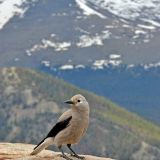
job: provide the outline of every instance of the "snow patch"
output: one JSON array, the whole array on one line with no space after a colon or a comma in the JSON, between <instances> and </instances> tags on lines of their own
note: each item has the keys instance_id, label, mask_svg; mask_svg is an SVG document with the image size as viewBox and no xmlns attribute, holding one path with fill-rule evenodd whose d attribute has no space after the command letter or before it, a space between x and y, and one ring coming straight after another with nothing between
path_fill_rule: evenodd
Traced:
<instances>
[{"instance_id":1,"label":"snow patch","mask_svg":"<svg viewBox=\"0 0 160 160\"><path fill-rule=\"evenodd\" d=\"M116 27L112 25L111 25L106 25L105 28L108 29L112 29Z\"/></svg>"},{"instance_id":2,"label":"snow patch","mask_svg":"<svg viewBox=\"0 0 160 160\"><path fill-rule=\"evenodd\" d=\"M46 67L50 67L50 61L49 61L44 60L40 63Z\"/></svg>"},{"instance_id":3,"label":"snow patch","mask_svg":"<svg viewBox=\"0 0 160 160\"><path fill-rule=\"evenodd\" d=\"M68 50L68 49L71 45L71 43L69 42L54 42L49 40L43 39L42 41L42 45L38 46L41 48L42 46L42 48L46 48L50 47L55 49L55 51L64 51Z\"/></svg>"},{"instance_id":4,"label":"snow patch","mask_svg":"<svg viewBox=\"0 0 160 160\"><path fill-rule=\"evenodd\" d=\"M147 25L138 24L138 27L149 30L155 30L157 28L155 26L151 26Z\"/></svg>"},{"instance_id":5,"label":"snow patch","mask_svg":"<svg viewBox=\"0 0 160 160\"><path fill-rule=\"evenodd\" d=\"M122 62L122 60L109 60L109 63L107 63L113 66L119 66Z\"/></svg>"},{"instance_id":6,"label":"snow patch","mask_svg":"<svg viewBox=\"0 0 160 160\"><path fill-rule=\"evenodd\" d=\"M75 66L76 69L80 69L85 68L85 65L79 64Z\"/></svg>"},{"instance_id":7,"label":"snow patch","mask_svg":"<svg viewBox=\"0 0 160 160\"><path fill-rule=\"evenodd\" d=\"M126 68L132 68L136 66L134 64L130 64L126 66L128 67Z\"/></svg>"},{"instance_id":8,"label":"snow patch","mask_svg":"<svg viewBox=\"0 0 160 160\"><path fill-rule=\"evenodd\" d=\"M143 30L135 30L135 34L139 34L137 35L142 34L147 34L147 32Z\"/></svg>"},{"instance_id":9,"label":"snow patch","mask_svg":"<svg viewBox=\"0 0 160 160\"><path fill-rule=\"evenodd\" d=\"M92 37L91 37L87 35L82 35L81 37L80 35L80 40L77 44L77 46L82 48L87 47L89 47L93 45L103 45L102 39L98 36Z\"/></svg>"},{"instance_id":10,"label":"snow patch","mask_svg":"<svg viewBox=\"0 0 160 160\"><path fill-rule=\"evenodd\" d=\"M103 18L107 18L102 14L100 13L88 6L86 1L84 0L76 0L76 2L80 8L84 11L84 14L88 16L91 15L95 15L100 16L98 17L105 19Z\"/></svg>"},{"instance_id":11,"label":"snow patch","mask_svg":"<svg viewBox=\"0 0 160 160\"><path fill-rule=\"evenodd\" d=\"M3 27L9 22L9 20L15 16L20 16L21 18L24 14L28 9L29 8L25 6L25 7L23 6L30 2L26 1L28 0L1 0L0 3L1 1L0 6L0 30L4 28ZM35 2L35 0L32 0L32 2Z\"/></svg>"},{"instance_id":12,"label":"snow patch","mask_svg":"<svg viewBox=\"0 0 160 160\"><path fill-rule=\"evenodd\" d=\"M116 54L113 54L109 55L109 58L112 59L117 59L121 58L121 55Z\"/></svg>"},{"instance_id":13,"label":"snow patch","mask_svg":"<svg viewBox=\"0 0 160 160\"><path fill-rule=\"evenodd\" d=\"M153 20L143 18L142 20L145 22L147 22L154 26L159 27L160 27L160 23Z\"/></svg>"},{"instance_id":14,"label":"snow patch","mask_svg":"<svg viewBox=\"0 0 160 160\"><path fill-rule=\"evenodd\" d=\"M41 51L39 50L43 49L50 48L48 47L55 49L53 50L58 52L60 51L64 51L68 50L71 45L71 42L55 42L50 40L42 39L41 44L36 44L31 48L27 50L26 51L27 55L29 56L33 55L31 54L37 51Z\"/></svg>"},{"instance_id":15,"label":"snow patch","mask_svg":"<svg viewBox=\"0 0 160 160\"><path fill-rule=\"evenodd\" d=\"M69 64L64 64L66 65L62 65L62 66L58 68L61 70L69 70L74 69L74 66Z\"/></svg>"},{"instance_id":16,"label":"snow patch","mask_svg":"<svg viewBox=\"0 0 160 160\"><path fill-rule=\"evenodd\" d=\"M82 48L89 47L93 45L102 46L103 44L103 40L107 39L109 38L111 33L107 30L104 31L103 30L101 34L96 34L95 36L83 35L79 37L79 42L75 45L78 45L76 46Z\"/></svg>"},{"instance_id":17,"label":"snow patch","mask_svg":"<svg viewBox=\"0 0 160 160\"><path fill-rule=\"evenodd\" d=\"M154 63L146 64L143 66L145 70L147 70L151 68L153 68L160 67L160 62L156 62L158 63Z\"/></svg>"},{"instance_id":18,"label":"snow patch","mask_svg":"<svg viewBox=\"0 0 160 160\"><path fill-rule=\"evenodd\" d=\"M101 59L103 60L96 60L93 64L93 69L103 69L105 65L106 67L108 64L108 60Z\"/></svg>"},{"instance_id":19,"label":"snow patch","mask_svg":"<svg viewBox=\"0 0 160 160\"><path fill-rule=\"evenodd\" d=\"M117 67L122 64L122 60L118 59L119 60L115 59L100 59L102 60L97 60L93 63L93 67L91 68L96 69L104 69L104 67L108 67L109 65Z\"/></svg>"}]
</instances>

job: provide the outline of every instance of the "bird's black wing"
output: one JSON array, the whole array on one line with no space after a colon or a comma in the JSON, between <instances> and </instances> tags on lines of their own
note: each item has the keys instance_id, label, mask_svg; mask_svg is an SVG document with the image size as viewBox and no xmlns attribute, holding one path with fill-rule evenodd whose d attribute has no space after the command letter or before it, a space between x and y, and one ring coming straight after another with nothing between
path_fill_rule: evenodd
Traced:
<instances>
[{"instance_id":1,"label":"bird's black wing","mask_svg":"<svg viewBox=\"0 0 160 160\"><path fill-rule=\"evenodd\" d=\"M57 123L51 130L48 134L46 138L51 137L55 137L57 134L68 126L70 121L72 118L72 116L71 116L66 119Z\"/></svg>"},{"instance_id":2,"label":"bird's black wing","mask_svg":"<svg viewBox=\"0 0 160 160\"><path fill-rule=\"evenodd\" d=\"M45 139L51 137L55 137L57 134L68 126L70 121L72 118L72 116L71 116L66 119L57 123L50 131L46 137L33 149L35 149L42 143L43 143Z\"/></svg>"}]
</instances>

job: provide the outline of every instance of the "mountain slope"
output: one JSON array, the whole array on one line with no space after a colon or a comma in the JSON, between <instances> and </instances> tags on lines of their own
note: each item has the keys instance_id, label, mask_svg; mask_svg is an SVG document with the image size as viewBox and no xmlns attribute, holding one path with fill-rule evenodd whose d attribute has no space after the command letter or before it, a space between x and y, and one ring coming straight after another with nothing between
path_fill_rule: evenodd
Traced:
<instances>
[{"instance_id":1,"label":"mountain slope","mask_svg":"<svg viewBox=\"0 0 160 160\"><path fill-rule=\"evenodd\" d=\"M0 107L1 130L0 137L0 141L25 142L38 143L46 134L51 128L60 114L69 106L64 107L63 101L78 93L85 95L89 102L91 107L91 115L90 126L87 132L87 134L78 146L74 147L79 153L88 154L101 155L123 160L128 159L143 160L145 155L154 159L155 158L160 156L160 127L157 126L121 108L115 104L101 97L99 97L93 94L77 88L58 79L43 73L38 72L34 70L27 69L4 68L0 70Z\"/></svg>"},{"instance_id":2,"label":"mountain slope","mask_svg":"<svg viewBox=\"0 0 160 160\"><path fill-rule=\"evenodd\" d=\"M125 65L119 64L121 65L116 66L106 63L106 65L102 62L107 62L105 60L101 60L90 67L84 66L76 66L68 64L69 65L58 66L54 67L42 66L40 69L53 75L86 90L93 92L98 95L106 97L127 109L128 110L134 112L147 119L160 124L160 101L159 97L160 93L160 75L159 77L160 69L159 64L151 64L147 66L139 65L135 66ZM116 59L115 62L116 65ZM109 60L112 61L114 60Z\"/></svg>"}]
</instances>

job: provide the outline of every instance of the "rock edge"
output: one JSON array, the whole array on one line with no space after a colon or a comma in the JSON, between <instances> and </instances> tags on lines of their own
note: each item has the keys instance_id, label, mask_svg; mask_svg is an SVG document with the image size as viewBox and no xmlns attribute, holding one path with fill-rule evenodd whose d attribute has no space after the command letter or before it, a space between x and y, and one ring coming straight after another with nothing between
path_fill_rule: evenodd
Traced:
<instances>
[{"instance_id":1,"label":"rock edge","mask_svg":"<svg viewBox=\"0 0 160 160\"><path fill-rule=\"evenodd\" d=\"M55 152L47 150L42 151L42 152L37 155L33 156L30 156L30 154L34 147L35 146L31 144L15 143L0 143L0 160L12 160L10 159L19 160L52 160L65 160L64 158L60 157L60 153L59 152ZM85 156L85 160L112 160L114 159L99 157L88 155L82 155ZM70 157L74 160L77 160L77 158Z\"/></svg>"}]
</instances>

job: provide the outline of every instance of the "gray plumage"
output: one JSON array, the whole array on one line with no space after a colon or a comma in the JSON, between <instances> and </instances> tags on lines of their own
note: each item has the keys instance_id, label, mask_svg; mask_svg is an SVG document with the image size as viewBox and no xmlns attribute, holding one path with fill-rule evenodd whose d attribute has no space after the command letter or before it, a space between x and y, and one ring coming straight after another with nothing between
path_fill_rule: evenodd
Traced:
<instances>
[{"instance_id":1,"label":"gray plumage","mask_svg":"<svg viewBox=\"0 0 160 160\"><path fill-rule=\"evenodd\" d=\"M68 110L61 115L56 124L51 130L45 138L36 146L31 154L32 155L38 154L40 152L44 149L51 145L54 145L58 147L61 151L64 158L69 159L64 153L62 149L60 148L64 145L67 145L69 149L73 152L76 157L81 158L80 156L79 156L70 148L72 144L77 144L84 135L88 127L89 121L89 105L84 96L83 96L79 94L72 97L71 100L64 102L71 105L71 109Z\"/></svg>"}]
</instances>

